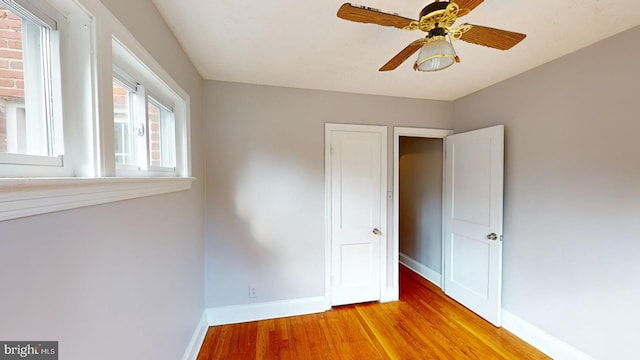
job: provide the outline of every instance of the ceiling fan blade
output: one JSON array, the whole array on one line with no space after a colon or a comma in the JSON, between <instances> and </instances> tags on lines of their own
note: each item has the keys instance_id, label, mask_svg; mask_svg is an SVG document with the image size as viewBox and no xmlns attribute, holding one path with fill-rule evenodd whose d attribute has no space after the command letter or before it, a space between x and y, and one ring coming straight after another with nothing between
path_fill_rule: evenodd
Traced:
<instances>
[{"instance_id":1,"label":"ceiling fan blade","mask_svg":"<svg viewBox=\"0 0 640 360\"><path fill-rule=\"evenodd\" d=\"M349 3L345 3L338 9L337 16L343 19L363 23L371 23L386 26L391 26L402 29L410 24L414 20L393 14L385 13L377 9L367 7L355 6Z\"/></svg>"},{"instance_id":2,"label":"ceiling fan blade","mask_svg":"<svg viewBox=\"0 0 640 360\"><path fill-rule=\"evenodd\" d=\"M460 9L459 13L458 13L457 17L461 17L467 14L483 2L485 0L453 0L454 3L457 4Z\"/></svg>"},{"instance_id":3,"label":"ceiling fan blade","mask_svg":"<svg viewBox=\"0 0 640 360\"><path fill-rule=\"evenodd\" d=\"M519 33L482 26L467 24L463 24L472 26L471 29L463 33L460 39L466 42L498 49L503 50L507 50L516 45L524 39L527 35Z\"/></svg>"},{"instance_id":4,"label":"ceiling fan blade","mask_svg":"<svg viewBox=\"0 0 640 360\"><path fill-rule=\"evenodd\" d=\"M379 71L387 71L394 70L408 58L421 48L424 42L424 39L420 39L413 42L406 47L379 69Z\"/></svg>"}]
</instances>

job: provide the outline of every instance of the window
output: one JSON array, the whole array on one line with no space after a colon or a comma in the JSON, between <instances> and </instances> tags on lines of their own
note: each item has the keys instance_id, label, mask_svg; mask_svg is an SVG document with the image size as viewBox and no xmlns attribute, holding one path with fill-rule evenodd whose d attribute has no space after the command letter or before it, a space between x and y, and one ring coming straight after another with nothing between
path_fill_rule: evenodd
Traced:
<instances>
[{"instance_id":1,"label":"window","mask_svg":"<svg viewBox=\"0 0 640 360\"><path fill-rule=\"evenodd\" d=\"M99 0L0 0L0 194L0 221L38 214L115 201L190 189L193 180L190 176L189 123L189 96Z\"/></svg>"},{"instance_id":2,"label":"window","mask_svg":"<svg viewBox=\"0 0 640 360\"><path fill-rule=\"evenodd\" d=\"M56 16L52 10L35 7L28 1L1 1L0 6L0 163L35 165L61 166L63 149L62 118L58 110L60 106L60 88L57 82L59 70L57 23L52 16Z\"/></svg>"},{"instance_id":3,"label":"window","mask_svg":"<svg viewBox=\"0 0 640 360\"><path fill-rule=\"evenodd\" d=\"M115 174L119 176L188 176L188 133L187 102L184 96L179 94L156 75L118 39L114 36L112 40L113 68L113 104Z\"/></svg>"},{"instance_id":4,"label":"window","mask_svg":"<svg viewBox=\"0 0 640 360\"><path fill-rule=\"evenodd\" d=\"M149 97L147 107L147 113L149 133L149 165L153 167L170 168L175 168L175 126L174 115L171 109L151 97Z\"/></svg>"},{"instance_id":5,"label":"window","mask_svg":"<svg viewBox=\"0 0 640 360\"><path fill-rule=\"evenodd\" d=\"M161 176L166 176L176 171L176 131L175 116L171 101L165 100L150 94L148 88L135 78L116 66L114 67L113 84L114 153L117 173L124 176L136 176L142 173Z\"/></svg>"}]
</instances>

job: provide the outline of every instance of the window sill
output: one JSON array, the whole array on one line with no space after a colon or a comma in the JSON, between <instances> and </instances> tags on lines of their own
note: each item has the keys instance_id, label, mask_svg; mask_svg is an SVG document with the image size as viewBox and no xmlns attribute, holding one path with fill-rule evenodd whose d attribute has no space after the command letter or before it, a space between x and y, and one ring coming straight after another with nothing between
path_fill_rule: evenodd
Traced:
<instances>
[{"instance_id":1,"label":"window sill","mask_svg":"<svg viewBox=\"0 0 640 360\"><path fill-rule=\"evenodd\" d=\"M142 197L162 194L192 189L191 185L195 178L186 178L22 178L0 179L0 221L64 210Z\"/></svg>"}]
</instances>

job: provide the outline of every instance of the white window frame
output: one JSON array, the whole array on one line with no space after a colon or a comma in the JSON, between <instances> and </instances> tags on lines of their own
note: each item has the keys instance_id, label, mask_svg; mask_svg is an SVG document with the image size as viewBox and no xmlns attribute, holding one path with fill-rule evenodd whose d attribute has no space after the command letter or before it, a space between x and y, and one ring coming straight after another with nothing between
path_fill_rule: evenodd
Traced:
<instances>
[{"instance_id":1,"label":"white window frame","mask_svg":"<svg viewBox=\"0 0 640 360\"><path fill-rule=\"evenodd\" d=\"M135 93L134 110L137 123L144 119L145 143L138 142L136 155L142 157L134 168L120 165L115 167L115 176L154 176L158 177L175 176L181 177L188 176L189 168L189 154L185 146L188 142L188 100L176 91L161 78L148 68L146 63L138 57L134 50L128 47L121 38L114 34L112 41L113 72L117 77L128 78L130 82L137 84ZM149 125L147 117L147 106L151 98L159 105L173 112L175 127L175 167L171 168L150 165L149 156Z\"/></svg>"},{"instance_id":2,"label":"white window frame","mask_svg":"<svg viewBox=\"0 0 640 360\"><path fill-rule=\"evenodd\" d=\"M173 100L157 100L161 98L152 93L138 79L142 76L134 77L122 70L118 65L114 64L113 69L113 80L129 91L130 97L130 126L132 130L132 139L131 144L133 160L131 164L116 164L116 176L176 176L176 167L155 166L151 165L151 127L148 115L149 105L151 104L163 111L169 112L174 124L173 135L171 141L174 164L179 151L176 147L175 114L172 105L180 101L172 95L163 97ZM121 62L123 57L130 62L137 61L122 53L126 50L120 47L117 59ZM127 66L131 70L136 71L134 66ZM122 46L114 40L114 46ZM153 84L157 88L163 84ZM114 130L116 122L114 113ZM162 101L172 101L167 103Z\"/></svg>"},{"instance_id":3,"label":"white window frame","mask_svg":"<svg viewBox=\"0 0 640 360\"><path fill-rule=\"evenodd\" d=\"M60 38L60 82L64 88L61 107L64 111L64 169L71 172L53 171L43 176L41 167L59 169L55 166L29 166L12 169L12 164L0 164L0 221L56 211L190 189L192 183L190 157L190 100L187 94L99 0L46 0L64 16L58 23ZM141 79L152 94L164 104L169 104L174 111L176 128L176 166L174 172L154 171L139 171L134 174L123 174L118 171L115 164L113 106L113 67L115 63L129 73L142 74L147 79ZM46 4L45 0L14 0L20 2ZM136 73L130 69L141 70Z\"/></svg>"},{"instance_id":4,"label":"white window frame","mask_svg":"<svg viewBox=\"0 0 640 360\"><path fill-rule=\"evenodd\" d=\"M35 100L39 105L29 107L30 117L47 119L45 123L35 122L28 122L32 125L45 128L39 129L24 130L29 133L33 131L43 132L43 136L46 140L45 151L48 155L35 155L24 153L0 153L0 174L5 177L12 176L62 176L71 174L71 168L64 165L63 156L64 151L62 114L61 109L62 98L60 70L60 57L61 37L67 35L67 30L63 25L61 31L58 26L62 16L57 10L46 3L38 0L1 0L0 5L17 15L28 20L22 22L23 46L23 53L40 53L43 59L33 56L24 56L25 81L25 101ZM7 133L18 132L20 127L16 116L8 116ZM39 86L33 86L40 77L44 76L47 83L37 85L44 85L44 90ZM42 40L43 50L38 46L44 34L49 34ZM42 66L44 61L47 65L43 70ZM44 70L45 74L36 73ZM21 108L26 108L26 103Z\"/></svg>"}]
</instances>

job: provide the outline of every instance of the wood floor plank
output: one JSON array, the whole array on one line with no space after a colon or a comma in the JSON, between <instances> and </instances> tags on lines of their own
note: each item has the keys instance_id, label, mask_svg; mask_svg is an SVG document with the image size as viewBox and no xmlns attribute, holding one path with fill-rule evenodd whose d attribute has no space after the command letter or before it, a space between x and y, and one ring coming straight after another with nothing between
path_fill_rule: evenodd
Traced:
<instances>
[{"instance_id":1,"label":"wood floor plank","mask_svg":"<svg viewBox=\"0 0 640 360\"><path fill-rule=\"evenodd\" d=\"M400 282L400 301L389 303L369 303L337 307L324 313L238 324L209 327L197 360L228 359L292 360L321 359L359 360L420 359L550 359L545 355L502 328L496 328L442 293L440 289L406 268L401 267Z\"/></svg>"},{"instance_id":2,"label":"wood floor plank","mask_svg":"<svg viewBox=\"0 0 640 360\"><path fill-rule=\"evenodd\" d=\"M325 333L331 349L330 358L354 359L389 359L385 355L384 349L380 345L373 335L373 334L361 319L354 306L336 308L326 314L326 329Z\"/></svg>"},{"instance_id":3,"label":"wood floor plank","mask_svg":"<svg viewBox=\"0 0 640 360\"><path fill-rule=\"evenodd\" d=\"M496 328L452 299L445 296L439 288L423 279L404 267L403 286L414 287L403 292L408 302L425 313L436 314L450 322L450 326L473 336L474 342L480 341L485 346L491 348L498 358L513 359L547 359L548 357L531 347L524 347L518 346L523 341L503 328ZM473 344L474 348L483 346ZM536 350L531 353L530 349Z\"/></svg>"},{"instance_id":4,"label":"wood floor plank","mask_svg":"<svg viewBox=\"0 0 640 360\"><path fill-rule=\"evenodd\" d=\"M433 358L437 358L437 354L443 354L431 340L430 335L422 330L415 327L413 323L402 319L402 314L411 315L410 308L401 303L393 303L389 304L380 304L383 306L363 306L358 308L358 312L362 315L368 326L372 329L378 340L383 346L387 354L393 359L416 359L421 358L426 359Z\"/></svg>"},{"instance_id":5,"label":"wood floor plank","mask_svg":"<svg viewBox=\"0 0 640 360\"><path fill-rule=\"evenodd\" d=\"M480 359L487 358L505 358L496 349L483 340L483 336L493 335L497 329L484 320L478 317L457 303L444 296L440 290L432 284L424 282L424 279L416 277L413 273L403 269L405 273L403 277L406 297L406 302L412 306L416 312L423 315L425 323L428 323L435 334L439 334L444 339L441 343L446 343L450 352L455 354L454 358ZM415 288L405 289L412 286Z\"/></svg>"}]
</instances>

